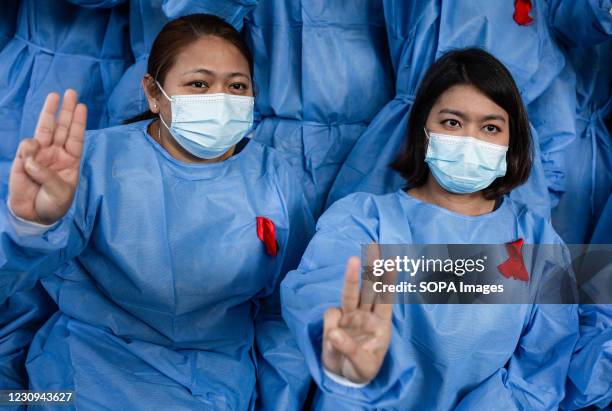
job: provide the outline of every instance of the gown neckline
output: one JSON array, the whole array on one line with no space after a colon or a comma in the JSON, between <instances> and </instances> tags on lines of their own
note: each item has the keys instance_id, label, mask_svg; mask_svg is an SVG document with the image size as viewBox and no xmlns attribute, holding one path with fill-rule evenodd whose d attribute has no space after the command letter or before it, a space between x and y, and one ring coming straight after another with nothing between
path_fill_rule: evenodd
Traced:
<instances>
[{"instance_id":1,"label":"gown neckline","mask_svg":"<svg viewBox=\"0 0 612 411\"><path fill-rule=\"evenodd\" d=\"M238 152L224 160L219 162L209 163L188 163L177 159L170 155L147 131L151 121L143 121L140 128L144 138L153 146L156 151L172 164L181 168L192 170L205 169L210 170L226 168L230 164L237 161L243 157L246 157L248 152L252 150L255 145L252 140L247 144ZM250 138L250 136L248 135L243 138Z\"/></svg>"},{"instance_id":2,"label":"gown neckline","mask_svg":"<svg viewBox=\"0 0 612 411\"><path fill-rule=\"evenodd\" d=\"M397 192L402 202L412 202L421 206L430 208L438 212L458 218L470 221L476 221L494 218L501 214L508 204L508 199L504 196L500 197L499 202L491 212L475 216L470 216L458 213L432 203L426 202L415 197L408 193L403 189L399 189Z\"/></svg>"}]
</instances>

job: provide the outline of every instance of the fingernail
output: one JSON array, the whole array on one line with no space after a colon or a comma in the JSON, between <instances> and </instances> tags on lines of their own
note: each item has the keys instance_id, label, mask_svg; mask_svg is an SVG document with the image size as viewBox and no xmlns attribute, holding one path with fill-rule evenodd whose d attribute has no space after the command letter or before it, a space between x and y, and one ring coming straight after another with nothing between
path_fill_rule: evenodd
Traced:
<instances>
[{"instance_id":1,"label":"fingernail","mask_svg":"<svg viewBox=\"0 0 612 411\"><path fill-rule=\"evenodd\" d=\"M34 161L32 157L28 157L26 160L26 165L29 169L29 170L33 172L37 172L39 171L39 167L37 163Z\"/></svg>"},{"instance_id":2,"label":"fingernail","mask_svg":"<svg viewBox=\"0 0 612 411\"><path fill-rule=\"evenodd\" d=\"M342 337L341 333L337 330L332 330L329 335L332 340L337 343L341 343L343 338Z\"/></svg>"},{"instance_id":3,"label":"fingernail","mask_svg":"<svg viewBox=\"0 0 612 411\"><path fill-rule=\"evenodd\" d=\"M332 351L333 349L333 348L332 344L328 341L325 342L325 347L326 351Z\"/></svg>"}]
</instances>

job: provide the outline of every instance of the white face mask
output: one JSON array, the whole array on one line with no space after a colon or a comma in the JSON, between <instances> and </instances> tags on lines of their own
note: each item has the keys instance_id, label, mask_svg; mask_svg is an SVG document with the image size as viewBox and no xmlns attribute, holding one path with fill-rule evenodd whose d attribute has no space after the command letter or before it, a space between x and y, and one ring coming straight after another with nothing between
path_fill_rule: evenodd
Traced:
<instances>
[{"instance_id":1,"label":"white face mask","mask_svg":"<svg viewBox=\"0 0 612 411\"><path fill-rule=\"evenodd\" d=\"M460 194L473 193L488 187L496 178L506 175L506 155L508 147L486 142L470 136L458 136L433 133L429 133L425 130L426 135L428 135L428 146L425 161L429 166L431 173L439 184L449 192Z\"/></svg>"},{"instance_id":2,"label":"white face mask","mask_svg":"<svg viewBox=\"0 0 612 411\"><path fill-rule=\"evenodd\" d=\"M168 96L159 83L156 82L165 97L171 102L172 120L169 126L160 115L160 119L173 137L183 148L198 158L209 159L221 156L237 143L251 130L253 123L254 98L250 96L237 96L223 93Z\"/></svg>"}]
</instances>

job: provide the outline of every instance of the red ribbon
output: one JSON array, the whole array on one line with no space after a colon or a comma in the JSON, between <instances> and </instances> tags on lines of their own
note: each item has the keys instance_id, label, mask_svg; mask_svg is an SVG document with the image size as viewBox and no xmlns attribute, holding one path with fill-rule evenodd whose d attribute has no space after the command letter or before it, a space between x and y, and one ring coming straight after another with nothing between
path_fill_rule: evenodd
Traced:
<instances>
[{"instance_id":1,"label":"red ribbon","mask_svg":"<svg viewBox=\"0 0 612 411\"><path fill-rule=\"evenodd\" d=\"M532 4L531 0L515 0L515 10L513 16L513 18L519 25L524 26L531 24L533 22L533 18L528 15L532 9Z\"/></svg>"},{"instance_id":2,"label":"red ribbon","mask_svg":"<svg viewBox=\"0 0 612 411\"><path fill-rule=\"evenodd\" d=\"M266 248L267 253L272 256L276 256L278 253L278 247L277 243L276 238L275 226L272 220L266 217L260 216L256 217L257 225L257 235L259 239L263 242Z\"/></svg>"},{"instance_id":3,"label":"red ribbon","mask_svg":"<svg viewBox=\"0 0 612 411\"><path fill-rule=\"evenodd\" d=\"M513 242L506 244L509 259L497 266L498 269L503 276L507 278L512 278L525 282L529 281L529 275L525 267L521 252L524 240L521 238Z\"/></svg>"}]
</instances>

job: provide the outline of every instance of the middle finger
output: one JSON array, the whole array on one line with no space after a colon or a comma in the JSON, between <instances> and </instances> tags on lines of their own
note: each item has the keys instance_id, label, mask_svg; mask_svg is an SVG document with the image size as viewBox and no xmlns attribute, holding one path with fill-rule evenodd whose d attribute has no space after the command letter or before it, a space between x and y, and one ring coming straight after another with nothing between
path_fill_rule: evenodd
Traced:
<instances>
[{"instance_id":1,"label":"middle finger","mask_svg":"<svg viewBox=\"0 0 612 411\"><path fill-rule=\"evenodd\" d=\"M76 92L69 88L64 94L63 101L59 117L56 126L53 141L53 145L60 147L64 145L71 125L78 98Z\"/></svg>"}]
</instances>

